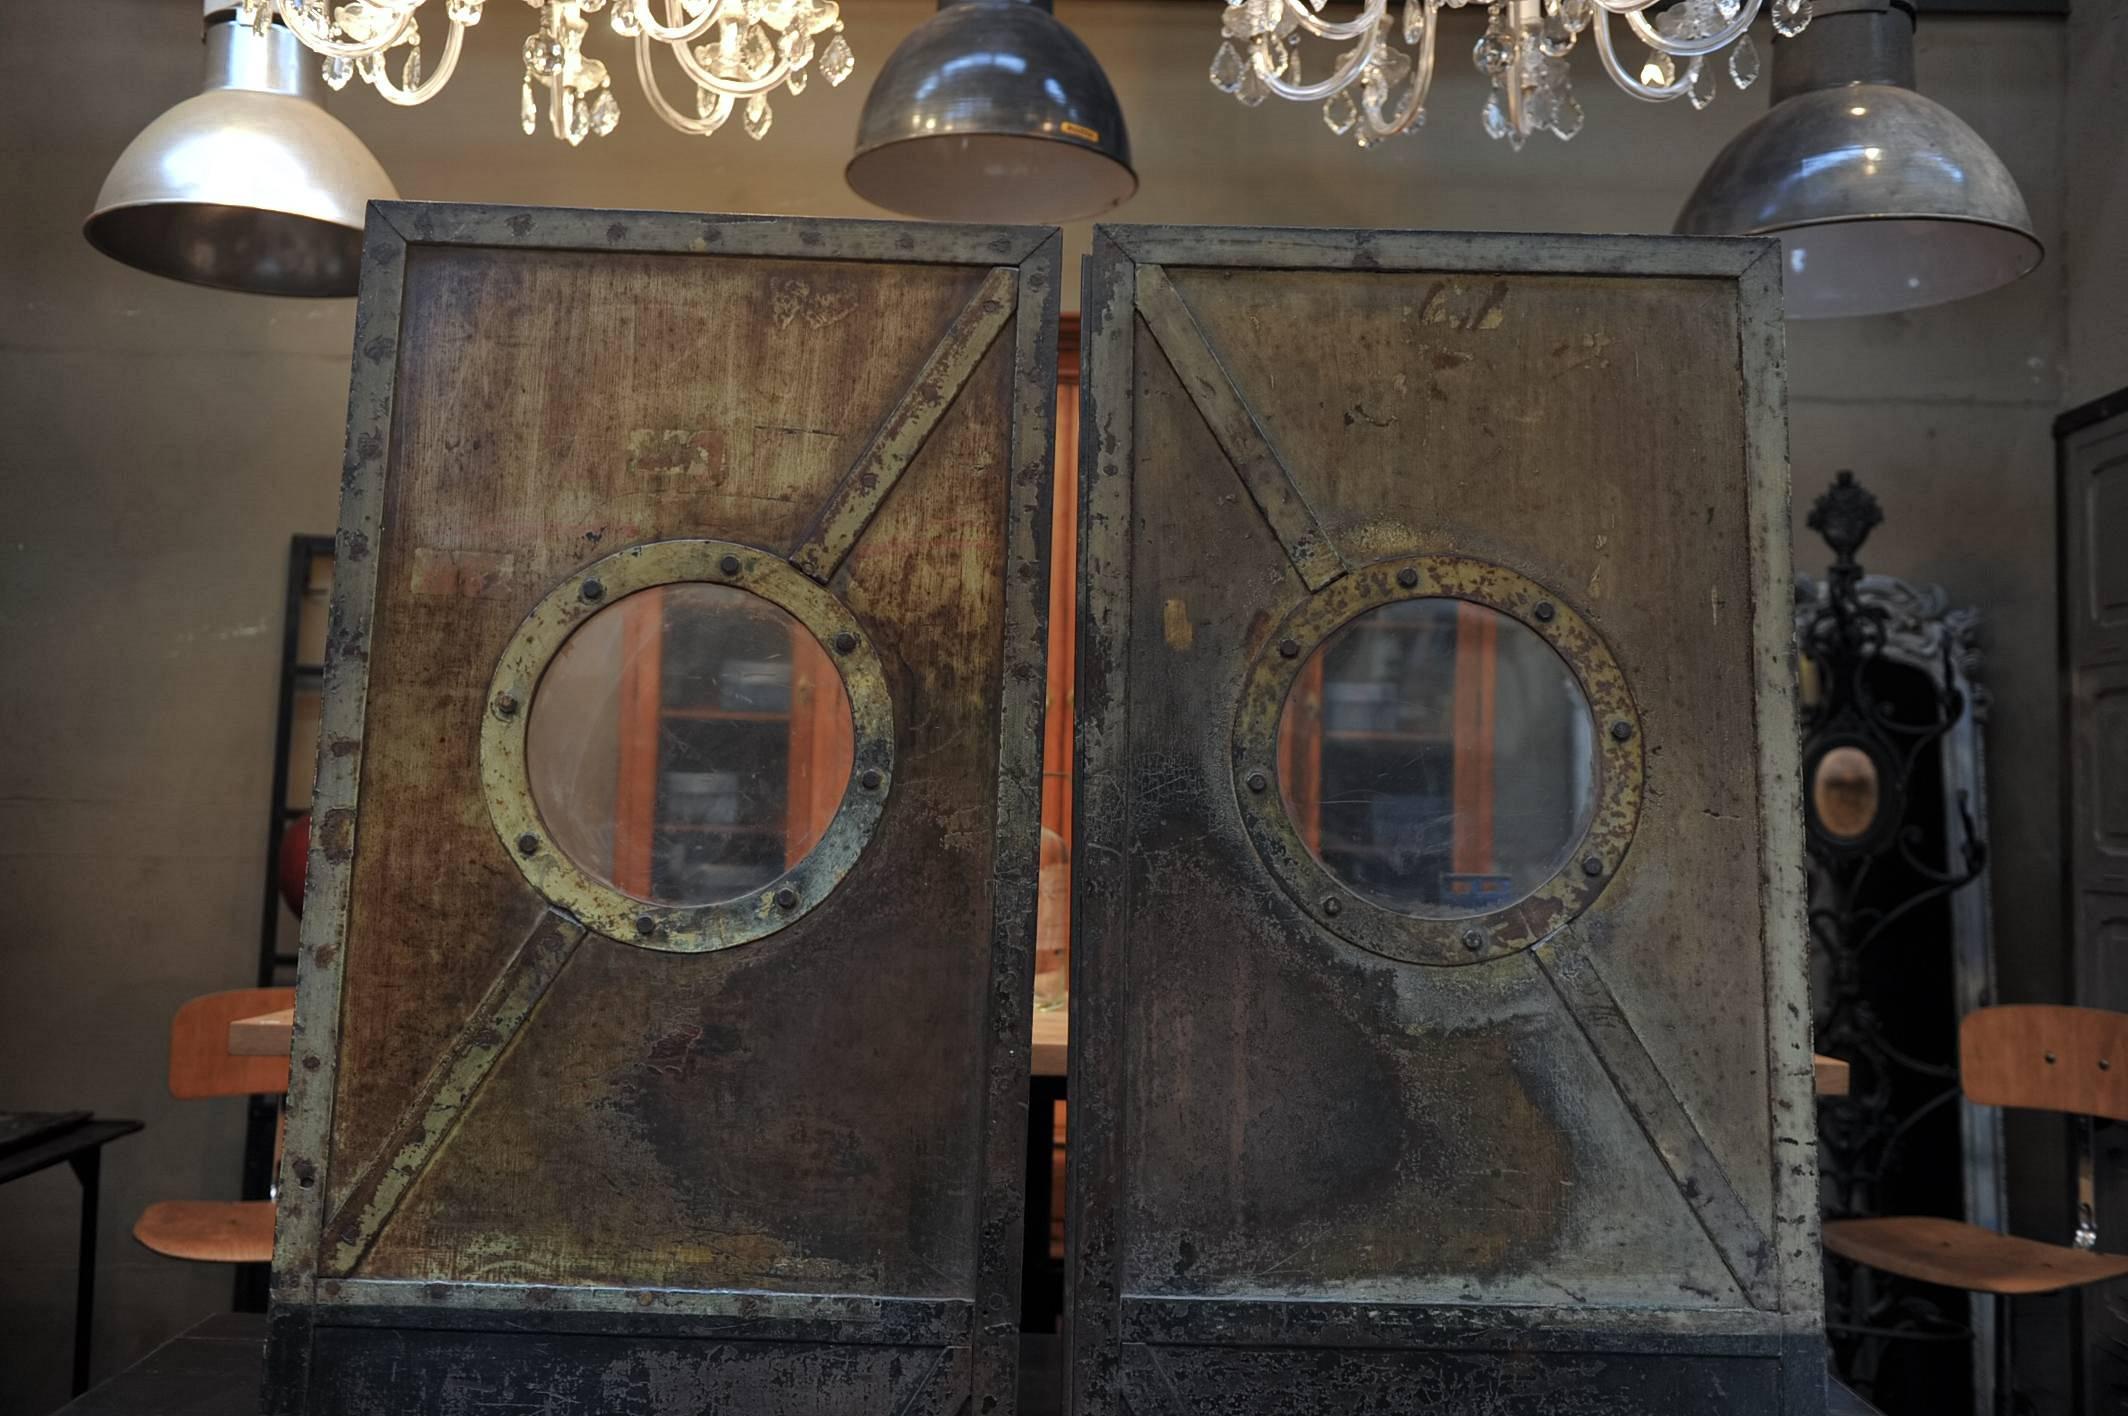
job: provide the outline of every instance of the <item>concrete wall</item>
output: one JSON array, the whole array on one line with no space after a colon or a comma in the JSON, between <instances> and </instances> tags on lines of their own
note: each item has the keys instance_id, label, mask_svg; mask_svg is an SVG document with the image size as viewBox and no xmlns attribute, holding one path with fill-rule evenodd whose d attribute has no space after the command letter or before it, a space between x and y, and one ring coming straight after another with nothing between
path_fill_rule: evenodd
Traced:
<instances>
[{"instance_id":1,"label":"concrete wall","mask_svg":"<svg viewBox=\"0 0 2128 1416\"><path fill-rule=\"evenodd\" d=\"M241 1104L171 1103L162 1084L168 1017L189 995L250 982L286 539L333 526L352 308L216 294L141 276L94 255L77 233L107 167L138 128L198 84L196 4L73 0L10 32L9 79L0 106L0 665L0 951L0 1105L89 1106L151 1123L109 1155L97 1368L106 1373L229 1299L227 1274L150 1257L124 1231L151 1199L234 1195ZM1997 912L2006 998L2050 1000L2060 992L2050 418L2065 398L2064 358L2078 350L2079 391L2121 384L2121 105L2055 21L1941 20L1922 30L1919 78L1999 149L2026 190L2051 260L2013 289L1915 315L1795 327L1791 363L1798 512L1839 467L1853 467L1883 497L1889 521L1867 554L1870 568L1941 583L1988 615ZM1704 163L1765 101L1728 90L1709 113L1630 102L1581 60L1587 130L1570 146L1541 138L1519 157L1484 139L1475 118L1484 95L1457 42L1447 44L1427 131L1370 154L1333 139L1309 109L1243 109L1204 82L1218 24L1216 5L1065 1L1059 8L1109 66L1134 125L1143 194L1119 215L1134 220L1614 231L1664 230ZM577 151L517 131L517 54L530 12L494 3L453 86L425 111L397 111L357 87L331 105L369 142L410 198L866 215L839 177L864 89L896 39L930 9L916 0L846 5L861 69L846 87L782 100L765 144L733 131L703 143L662 129L623 79L620 131ZM72 1180L61 1170L10 1187L0 1208L0 1416L44 1411L63 1395L75 1218ZM2041 1133L2019 1149L2017 1224L2028 1234L2061 1229L2058 1149ZM2080 258L2109 270L2089 287L2104 308L2063 313ZM2063 82L2082 83L2077 131L2064 131ZM2103 225L2111 248L2087 249L2079 222ZM2119 54L2120 25L2084 22ZM1797 518L1801 563L1823 563Z\"/></svg>"},{"instance_id":2,"label":"concrete wall","mask_svg":"<svg viewBox=\"0 0 2128 1416\"><path fill-rule=\"evenodd\" d=\"M2128 387L2128 125L2120 120L2128 84L2128 6L2089 2L2074 9L2069 25L2067 113L2071 116L2064 129L2067 202L2067 379L2064 402L2074 406Z\"/></svg>"}]
</instances>

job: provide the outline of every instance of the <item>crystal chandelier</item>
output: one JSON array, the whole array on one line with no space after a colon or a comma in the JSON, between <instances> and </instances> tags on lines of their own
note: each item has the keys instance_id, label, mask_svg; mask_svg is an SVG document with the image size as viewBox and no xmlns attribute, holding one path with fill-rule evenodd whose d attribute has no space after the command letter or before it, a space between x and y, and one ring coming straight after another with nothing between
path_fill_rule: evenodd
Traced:
<instances>
[{"instance_id":1,"label":"crystal chandelier","mask_svg":"<svg viewBox=\"0 0 2128 1416\"><path fill-rule=\"evenodd\" d=\"M773 118L769 95L780 86L800 95L814 67L834 86L844 82L855 66L835 0L524 0L538 15L538 26L525 42L520 123L529 136L540 124L542 98L549 131L573 145L612 132L620 117L606 64L582 52L592 16L605 10L613 32L634 44L638 79L651 106L670 127L702 137L716 132L743 102L745 130L757 140L767 135ZM480 22L487 0L239 0L240 17L261 32L276 19L323 60L324 81L337 91L358 75L388 101L402 106L423 103L442 89L455 69L466 29ZM692 117L666 99L654 65L657 45L669 51L695 92ZM447 28L433 63L425 66L419 13L441 14Z\"/></svg>"},{"instance_id":2,"label":"crystal chandelier","mask_svg":"<svg viewBox=\"0 0 2128 1416\"><path fill-rule=\"evenodd\" d=\"M1763 6L1770 10L1775 31L1790 38L1808 25L1813 0L1681 0L1649 17L1662 0L1485 0L1489 20L1472 58L1493 87L1482 116L1487 133L1518 150L1531 135L1544 130L1569 140L1581 129L1584 114L1572 90L1569 56L1584 34L1592 35L1602 66L1618 86L1638 99L1659 103L1686 96L1697 110L1712 102L1719 88L1718 70L1708 61L1726 47L1728 77L1741 90L1757 79L1761 64L1748 30ZM1434 68L1439 11L1463 8L1480 0L1405 0L1400 20L1391 14L1390 0L1364 0L1355 19L1333 22L1319 14L1326 0L1228 0L1222 39L1209 71L1212 84L1252 107L1270 96L1322 104L1326 126L1364 147L1423 124ZM1302 75L1302 49L1309 38L1345 45L1323 77L1310 81ZM1648 49L1636 73L1619 57L1614 18Z\"/></svg>"}]
</instances>

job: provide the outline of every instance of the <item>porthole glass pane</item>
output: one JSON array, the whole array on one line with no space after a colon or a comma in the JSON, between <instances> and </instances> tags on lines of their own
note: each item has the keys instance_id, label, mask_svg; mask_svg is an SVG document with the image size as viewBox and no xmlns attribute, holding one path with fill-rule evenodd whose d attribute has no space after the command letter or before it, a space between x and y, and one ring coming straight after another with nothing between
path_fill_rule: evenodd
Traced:
<instances>
[{"instance_id":1,"label":"porthole glass pane","mask_svg":"<svg viewBox=\"0 0 2128 1416\"><path fill-rule=\"evenodd\" d=\"M1484 915L1527 897L1570 863L1596 809L1598 759L1591 710L1572 669L1533 629L1486 606L1445 598L1422 598L1378 607L1349 622L1314 650L1289 693L1279 730L1279 781L1289 818L1317 860L1352 891L1386 908L1426 919Z\"/></svg>"},{"instance_id":2,"label":"porthole glass pane","mask_svg":"<svg viewBox=\"0 0 2128 1416\"><path fill-rule=\"evenodd\" d=\"M636 592L589 616L566 640L539 681L527 725L526 763L533 800L553 845L592 878L640 901L680 906L713 904L743 896L780 876L812 849L836 812L850 778L854 747L850 705L839 671L811 633L781 608L742 589L685 582Z\"/></svg>"}]
</instances>

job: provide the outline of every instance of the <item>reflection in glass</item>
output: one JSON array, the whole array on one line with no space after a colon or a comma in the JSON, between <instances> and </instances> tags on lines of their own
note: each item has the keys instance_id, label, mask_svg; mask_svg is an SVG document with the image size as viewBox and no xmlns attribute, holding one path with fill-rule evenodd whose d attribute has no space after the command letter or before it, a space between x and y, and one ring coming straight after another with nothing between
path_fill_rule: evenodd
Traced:
<instances>
[{"instance_id":1,"label":"reflection in glass","mask_svg":"<svg viewBox=\"0 0 2128 1416\"><path fill-rule=\"evenodd\" d=\"M1879 815L1880 779L1874 758L1860 748L1845 744L1824 752L1815 765L1811 785L1812 805L1820 828L1837 840L1857 840L1866 835Z\"/></svg>"},{"instance_id":2,"label":"reflection in glass","mask_svg":"<svg viewBox=\"0 0 2128 1416\"><path fill-rule=\"evenodd\" d=\"M854 747L850 706L840 675L811 633L771 602L734 587L686 582L633 593L589 617L566 640L537 685L527 726L527 766L534 803L556 848L588 874L637 899L667 905L701 905L737 898L775 879L809 852L835 813L850 777Z\"/></svg>"},{"instance_id":3,"label":"reflection in glass","mask_svg":"<svg viewBox=\"0 0 2128 1416\"><path fill-rule=\"evenodd\" d=\"M1530 895L1564 867L1587 829L1595 807L1595 749L1591 711L1571 668L1539 635L1519 621L1479 604L1428 597L1379 607L1351 621L1316 649L1290 691L1279 726L1279 779L1287 811L1308 847L1332 874L1359 895L1392 910L1428 919L1486 914Z\"/></svg>"}]
</instances>

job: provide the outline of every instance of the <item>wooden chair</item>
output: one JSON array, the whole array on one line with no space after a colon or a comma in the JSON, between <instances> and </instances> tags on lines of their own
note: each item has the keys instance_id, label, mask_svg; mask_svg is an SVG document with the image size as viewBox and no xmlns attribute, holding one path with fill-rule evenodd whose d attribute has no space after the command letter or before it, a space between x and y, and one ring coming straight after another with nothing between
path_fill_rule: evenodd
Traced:
<instances>
[{"instance_id":1,"label":"wooden chair","mask_svg":"<svg viewBox=\"0 0 2128 1416\"><path fill-rule=\"evenodd\" d=\"M1966 1016L1960 1029L1961 1083L1968 1098L1980 1104L2050 1111L2128 1121L2128 1014L2061 1006L2001 1006L1978 1010ZM1824 1247L1845 1258L1923 1282L2000 1295L2044 1294L2128 1275L2128 1257L2013 1237L1954 1220L1932 1217L1896 1217L1838 1221L1824 1226Z\"/></svg>"},{"instance_id":2,"label":"wooden chair","mask_svg":"<svg viewBox=\"0 0 2128 1416\"><path fill-rule=\"evenodd\" d=\"M227 991L194 998L179 1010L172 1023L168 1088L177 1099L256 1095L284 1095L289 1083L288 1057L234 1056L229 1049L230 1024L236 1020L293 1007L293 988L265 988ZM269 1263L272 1257L275 1205L270 1201L163 1201L147 1207L133 1228L134 1238L153 1251L178 1259L228 1263Z\"/></svg>"}]
</instances>

